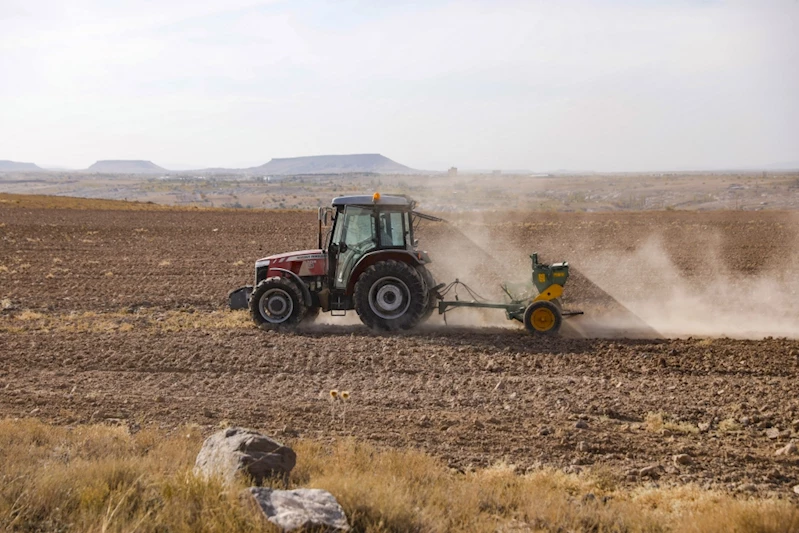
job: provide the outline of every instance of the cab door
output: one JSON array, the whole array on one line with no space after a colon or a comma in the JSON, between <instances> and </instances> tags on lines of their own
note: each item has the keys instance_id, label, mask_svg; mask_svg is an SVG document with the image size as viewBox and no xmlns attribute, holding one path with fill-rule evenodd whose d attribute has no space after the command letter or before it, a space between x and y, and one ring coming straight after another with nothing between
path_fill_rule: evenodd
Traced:
<instances>
[{"instance_id":1,"label":"cab door","mask_svg":"<svg viewBox=\"0 0 799 533\"><path fill-rule=\"evenodd\" d=\"M346 206L337 218L336 225L331 244L335 255L335 268L333 278L333 288L343 290L347 287L352 270L362 256L377 247L376 222L373 209L356 206Z\"/></svg>"}]
</instances>

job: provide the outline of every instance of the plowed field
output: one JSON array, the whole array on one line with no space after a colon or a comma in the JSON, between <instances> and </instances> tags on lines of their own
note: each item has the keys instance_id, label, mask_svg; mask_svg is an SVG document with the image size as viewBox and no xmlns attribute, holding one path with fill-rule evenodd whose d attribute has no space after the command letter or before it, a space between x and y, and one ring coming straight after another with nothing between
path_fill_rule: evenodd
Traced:
<instances>
[{"instance_id":1,"label":"plowed field","mask_svg":"<svg viewBox=\"0 0 799 533\"><path fill-rule=\"evenodd\" d=\"M325 318L297 333L264 333L251 326L245 314L225 311L227 291L250 281L255 257L316 245L314 213L159 209L129 210L89 202L49 207L3 195L0 212L0 416L31 416L66 424L94 421L140 426L197 423L211 429L226 421L261 428L282 438L352 436L382 445L421 447L461 470L503 461L524 469L543 465L601 471L630 483L691 482L737 491L788 494L799 481L799 455L774 455L799 432L799 345L796 271L799 219L791 213L763 212L604 214L529 213L475 219L461 215L454 225L427 223L417 235L436 262L433 269L440 282L459 277L487 297L497 297L496 280L529 278L529 253L537 250L545 261L570 260L574 272L566 287L567 307L586 310L587 316L571 319L560 338L536 339L504 320L501 311L452 315L446 327L439 317L416 331L394 336L374 335L351 317L337 324ZM330 389L351 390L348 403L329 401Z\"/></svg>"}]
</instances>

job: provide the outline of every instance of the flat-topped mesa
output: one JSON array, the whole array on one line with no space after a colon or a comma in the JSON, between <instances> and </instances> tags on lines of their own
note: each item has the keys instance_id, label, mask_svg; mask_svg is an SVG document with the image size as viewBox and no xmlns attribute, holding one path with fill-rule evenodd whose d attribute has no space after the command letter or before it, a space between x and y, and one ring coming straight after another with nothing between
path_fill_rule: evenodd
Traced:
<instances>
[{"instance_id":1,"label":"flat-topped mesa","mask_svg":"<svg viewBox=\"0 0 799 533\"><path fill-rule=\"evenodd\" d=\"M106 173L116 173L120 174L125 173L129 174L134 173L163 173L169 171L149 161L145 160L100 160L90 166L87 170L91 172Z\"/></svg>"},{"instance_id":2,"label":"flat-topped mesa","mask_svg":"<svg viewBox=\"0 0 799 533\"><path fill-rule=\"evenodd\" d=\"M415 173L414 169L398 163L380 154L353 154L349 155L326 155L285 158L274 158L267 163L251 170L273 175L328 174L365 173L398 174Z\"/></svg>"},{"instance_id":3,"label":"flat-topped mesa","mask_svg":"<svg viewBox=\"0 0 799 533\"><path fill-rule=\"evenodd\" d=\"M33 163L19 162L7 160L0 160L0 172L7 171L41 171L45 170Z\"/></svg>"}]
</instances>

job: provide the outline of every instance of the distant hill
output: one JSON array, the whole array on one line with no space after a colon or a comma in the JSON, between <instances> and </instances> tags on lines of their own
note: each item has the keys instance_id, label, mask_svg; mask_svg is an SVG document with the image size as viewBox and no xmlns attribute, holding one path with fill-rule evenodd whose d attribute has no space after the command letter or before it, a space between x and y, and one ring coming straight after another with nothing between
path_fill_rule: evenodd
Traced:
<instances>
[{"instance_id":1,"label":"distant hill","mask_svg":"<svg viewBox=\"0 0 799 533\"><path fill-rule=\"evenodd\" d=\"M288 158L274 158L267 163L248 170L270 175L328 174L357 173L377 173L392 174L415 173L413 169L398 163L380 154L355 154L351 155L333 155L311 156Z\"/></svg>"},{"instance_id":2,"label":"distant hill","mask_svg":"<svg viewBox=\"0 0 799 533\"><path fill-rule=\"evenodd\" d=\"M6 160L0 160L0 171L45 171L35 164L31 163L18 162Z\"/></svg>"},{"instance_id":3,"label":"distant hill","mask_svg":"<svg viewBox=\"0 0 799 533\"><path fill-rule=\"evenodd\" d=\"M128 174L141 173L163 173L169 171L149 161L141 160L101 160L90 166L87 170L91 172L106 173Z\"/></svg>"}]
</instances>

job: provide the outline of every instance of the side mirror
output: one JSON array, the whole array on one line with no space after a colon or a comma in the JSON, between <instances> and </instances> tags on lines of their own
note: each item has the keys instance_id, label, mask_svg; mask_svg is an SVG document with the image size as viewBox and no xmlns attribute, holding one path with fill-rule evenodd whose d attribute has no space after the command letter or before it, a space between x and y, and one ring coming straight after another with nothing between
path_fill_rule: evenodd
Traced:
<instances>
[{"instance_id":1,"label":"side mirror","mask_svg":"<svg viewBox=\"0 0 799 533\"><path fill-rule=\"evenodd\" d=\"M322 226L328 226L330 223L331 209L329 208L320 207L318 210L318 220Z\"/></svg>"}]
</instances>

